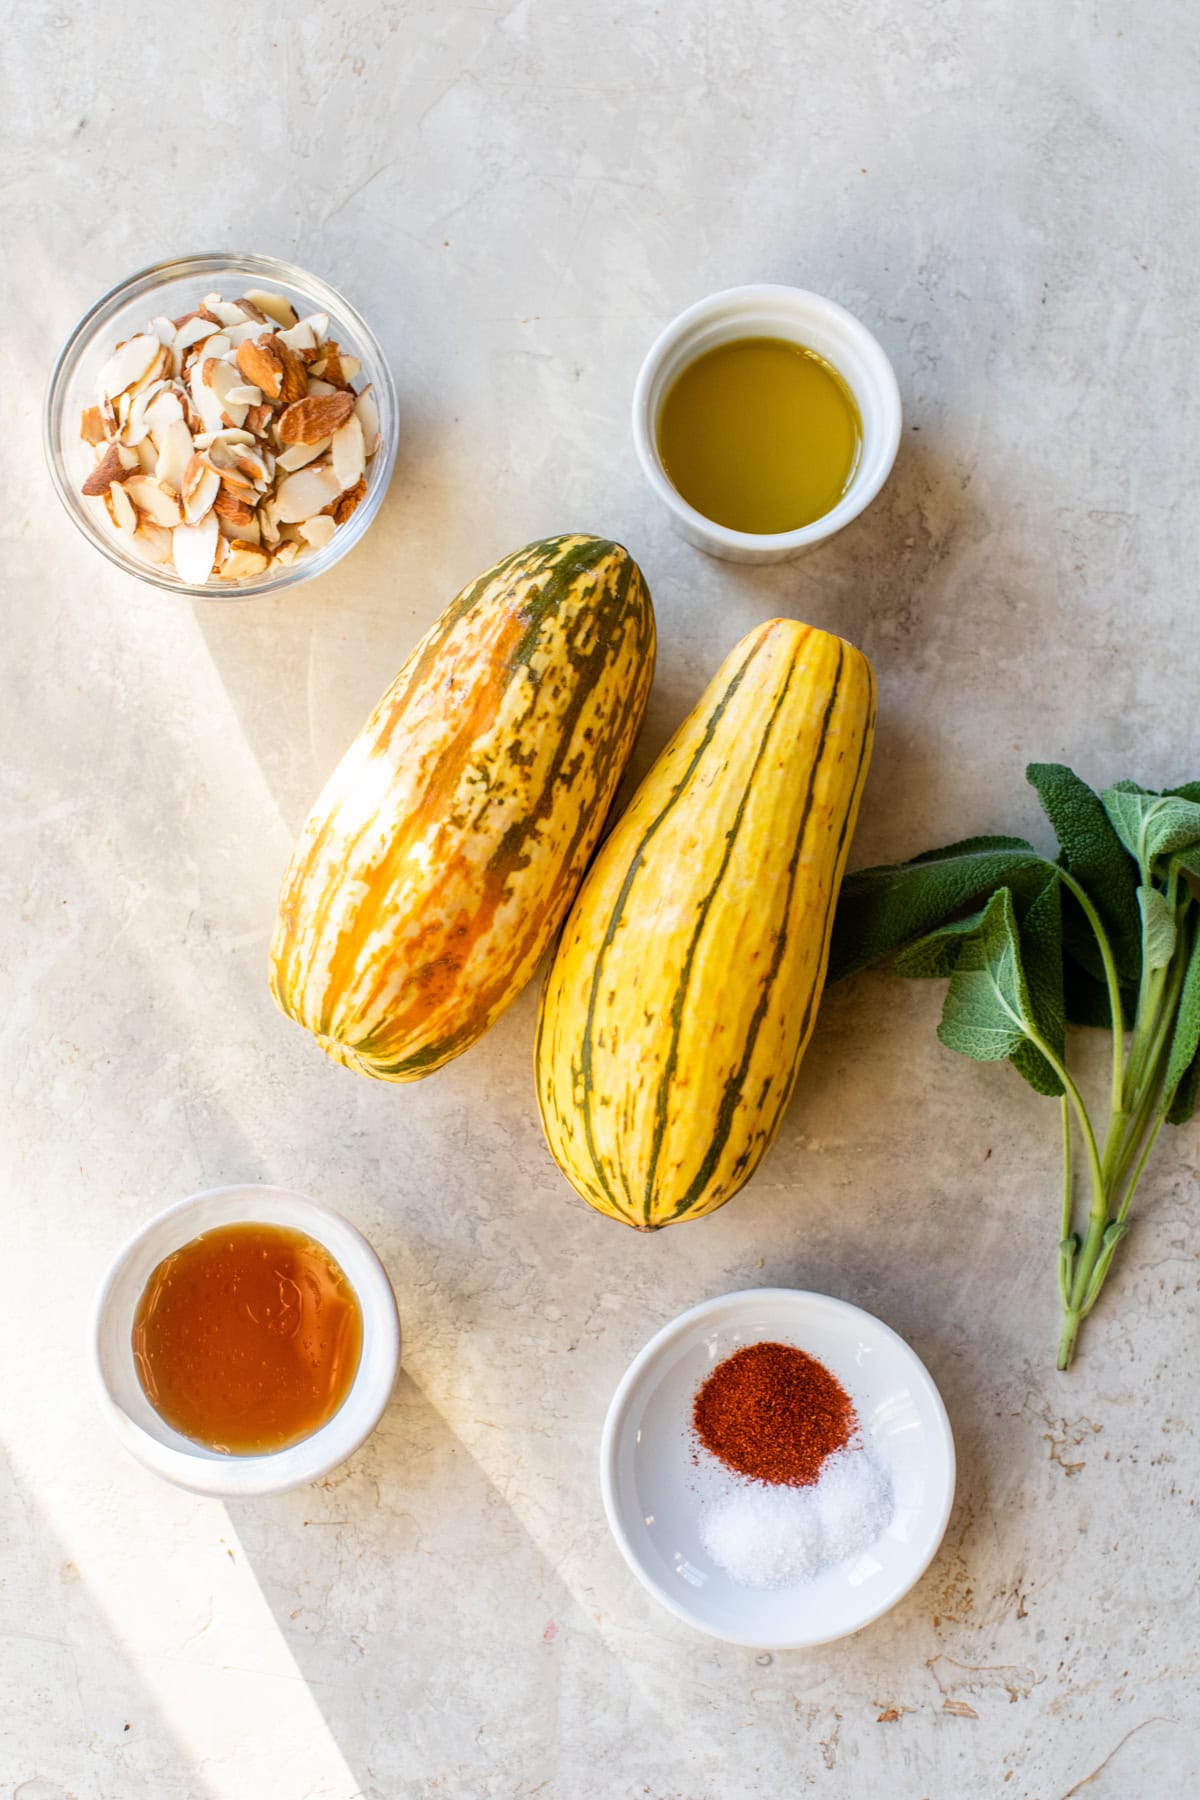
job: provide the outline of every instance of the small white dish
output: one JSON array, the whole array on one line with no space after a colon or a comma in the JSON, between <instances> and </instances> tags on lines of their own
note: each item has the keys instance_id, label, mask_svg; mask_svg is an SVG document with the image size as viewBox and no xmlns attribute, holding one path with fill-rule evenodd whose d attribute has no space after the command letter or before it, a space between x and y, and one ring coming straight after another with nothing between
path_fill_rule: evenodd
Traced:
<instances>
[{"instance_id":1,"label":"small white dish","mask_svg":"<svg viewBox=\"0 0 1200 1800\"><path fill-rule=\"evenodd\" d=\"M847 1636L883 1615L911 1589L932 1561L947 1527L955 1488L955 1452L946 1409L927 1371L908 1345L883 1322L849 1303L808 1291L765 1288L733 1293L697 1305L660 1330L631 1363L614 1394L604 1425L600 1455L602 1496L612 1533L633 1573L670 1612L709 1636L760 1649L806 1648ZM819 1360L841 1381L856 1408L863 1440L890 1472L895 1503L893 1522L871 1548L803 1583L775 1590L739 1586L713 1563L701 1545L702 1480L692 1459L700 1450L690 1427L694 1395L713 1367L742 1346L765 1340L789 1343Z\"/></svg>"},{"instance_id":2,"label":"small white dish","mask_svg":"<svg viewBox=\"0 0 1200 1800\"><path fill-rule=\"evenodd\" d=\"M858 516L880 491L895 461L901 433L901 400L895 375L884 349L862 323L838 303L810 291L781 284L760 284L725 290L697 302L672 321L653 344L639 372L633 400L633 435L643 472L683 538L709 554L732 561L761 564L790 560L826 540ZM840 501L831 511L805 526L784 533L760 534L737 531L713 522L684 500L666 473L658 447L658 420L667 392L685 367L719 344L750 337L781 338L817 352L840 374L855 398L861 418L862 446L858 464Z\"/></svg>"},{"instance_id":3,"label":"small white dish","mask_svg":"<svg viewBox=\"0 0 1200 1800\"><path fill-rule=\"evenodd\" d=\"M317 1480L345 1461L375 1428L390 1396L400 1358L400 1328L394 1292L379 1257L355 1227L334 1211L298 1193L276 1187L250 1185L203 1191L177 1202L152 1218L119 1252L102 1282L93 1316L92 1353L104 1410L124 1446L151 1471L192 1491L228 1499L281 1493ZM339 1264L356 1294L362 1314L362 1352L354 1381L341 1407L318 1431L286 1449L264 1455L227 1455L193 1442L169 1426L150 1405L138 1378L131 1345L135 1310L152 1270L167 1256L202 1233L222 1225L250 1222L272 1224L302 1231L322 1245Z\"/></svg>"}]
</instances>

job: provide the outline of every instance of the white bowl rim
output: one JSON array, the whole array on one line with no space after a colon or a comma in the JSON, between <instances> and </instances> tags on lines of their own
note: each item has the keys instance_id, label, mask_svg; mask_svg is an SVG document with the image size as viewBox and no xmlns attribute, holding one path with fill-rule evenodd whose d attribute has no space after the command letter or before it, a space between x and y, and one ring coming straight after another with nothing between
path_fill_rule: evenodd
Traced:
<instances>
[{"instance_id":1,"label":"white bowl rim","mask_svg":"<svg viewBox=\"0 0 1200 1800\"><path fill-rule=\"evenodd\" d=\"M207 251L166 258L141 267L112 285L86 309L69 331L55 357L45 389L42 408L43 457L58 499L80 534L124 574L180 599L231 601L270 596L329 572L367 533L385 499L395 469L399 440L395 381L385 353L374 331L354 306L330 281L283 259L259 253ZM232 265L254 278L280 281L302 292L312 292L322 305L348 323L378 363L380 387L390 426L373 461L379 461L380 471L353 515L325 547L279 571L238 584L190 583L164 576L154 564L140 565L122 552L118 541L89 523L66 486L52 427L52 408L67 364L107 308L121 301L127 293L153 280L184 278L194 269L197 276L214 264Z\"/></svg>"},{"instance_id":2,"label":"white bowl rim","mask_svg":"<svg viewBox=\"0 0 1200 1800\"><path fill-rule=\"evenodd\" d=\"M628 1366L613 1395L604 1421L600 1449L600 1480L604 1508L613 1537L631 1571L660 1604L681 1621L710 1637L749 1648L780 1650L810 1649L856 1634L897 1605L923 1577L940 1548L950 1518L956 1490L957 1462L950 1420L941 1394L921 1359L903 1337L875 1315L847 1301L816 1291L777 1286L730 1291L701 1302L675 1317L654 1334ZM843 1316L866 1320L900 1355L929 1398L945 1463L945 1491L930 1549L903 1588L892 1593L849 1630L764 1644L759 1639L720 1629L688 1609L650 1573L639 1557L629 1537L617 1503L616 1456L629 1403L648 1365L670 1344L703 1317L735 1306L794 1300L811 1303Z\"/></svg>"},{"instance_id":3,"label":"white bowl rim","mask_svg":"<svg viewBox=\"0 0 1200 1800\"><path fill-rule=\"evenodd\" d=\"M93 1303L88 1340L92 1367L102 1409L124 1447L151 1471L189 1491L221 1498L249 1498L282 1493L308 1484L337 1467L358 1449L380 1420L390 1397L400 1360L401 1334L398 1310L390 1279L376 1251L355 1225L335 1209L297 1191L271 1184L241 1183L197 1191L156 1212L124 1242L107 1267ZM362 1255L370 1289L361 1280L352 1282L363 1313L383 1339L384 1372L362 1396L353 1417L345 1408L356 1386L353 1382L342 1406L317 1432L282 1450L265 1454L215 1457L198 1445L193 1452L164 1445L147 1433L127 1412L108 1383L100 1339L118 1281L131 1257L166 1226L205 1203L245 1197L245 1223L255 1222L254 1200L266 1198L285 1204L295 1212L295 1226L324 1244L320 1225L331 1222L348 1235ZM280 1459L288 1459L291 1473L280 1479Z\"/></svg>"},{"instance_id":4,"label":"white bowl rim","mask_svg":"<svg viewBox=\"0 0 1200 1800\"><path fill-rule=\"evenodd\" d=\"M902 401L894 368L878 339L857 316L838 302L815 291L784 283L756 283L725 289L699 299L671 320L659 333L644 358L635 384L632 407L633 433L641 469L659 499L691 532L731 551L757 554L762 561L823 542L859 516L880 492L894 465L902 431ZM689 504L670 481L663 468L652 433L647 429L649 389L665 356L692 327L729 306L775 301L818 312L836 321L855 338L878 383L887 414L880 441L881 454L875 475L859 484L853 483L834 508L806 525L783 533L751 533L723 526Z\"/></svg>"}]
</instances>

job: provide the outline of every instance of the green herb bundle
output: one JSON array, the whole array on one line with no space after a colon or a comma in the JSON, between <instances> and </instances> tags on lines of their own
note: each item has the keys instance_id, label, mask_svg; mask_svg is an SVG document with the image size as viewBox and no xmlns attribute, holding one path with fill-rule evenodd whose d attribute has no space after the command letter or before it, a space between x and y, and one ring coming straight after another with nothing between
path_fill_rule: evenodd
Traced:
<instances>
[{"instance_id":1,"label":"green herb bundle","mask_svg":"<svg viewBox=\"0 0 1200 1800\"><path fill-rule=\"evenodd\" d=\"M1064 1318L1057 1367L1069 1367L1081 1322L1096 1303L1128 1223L1129 1207L1161 1125L1186 1123L1194 1113L1200 1072L1200 782L1157 793L1123 781L1098 796L1063 764L1032 764L1026 772L1057 835L1060 856L1051 862L1024 839L1005 836L973 838L895 865L861 871L847 877L838 903L829 973L832 981L894 953L894 970L902 976L949 979L939 1035L945 1045L978 1061L1008 1060L1037 1092L1061 1098L1064 1170L1058 1268ZM1066 1026L1104 1026L1112 1031L1112 1068L1107 1127L1099 1132L1067 1065ZM1083 1147L1089 1202L1085 1229L1073 1229L1072 1137Z\"/></svg>"}]
</instances>

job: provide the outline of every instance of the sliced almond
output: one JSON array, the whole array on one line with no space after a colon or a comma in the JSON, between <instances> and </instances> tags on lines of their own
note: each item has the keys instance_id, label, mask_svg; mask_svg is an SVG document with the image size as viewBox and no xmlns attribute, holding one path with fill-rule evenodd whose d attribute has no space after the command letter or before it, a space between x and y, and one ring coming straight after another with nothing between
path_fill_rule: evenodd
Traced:
<instances>
[{"instance_id":1,"label":"sliced almond","mask_svg":"<svg viewBox=\"0 0 1200 1800\"><path fill-rule=\"evenodd\" d=\"M325 465L317 464L285 476L276 493L273 506L274 516L278 524L298 523L314 516L338 496L340 489L333 471Z\"/></svg>"},{"instance_id":2,"label":"sliced almond","mask_svg":"<svg viewBox=\"0 0 1200 1800\"><path fill-rule=\"evenodd\" d=\"M134 396L123 436L127 445L134 446L140 443L150 429L148 418L149 407L158 394L167 390L165 382L160 378L133 392Z\"/></svg>"},{"instance_id":3,"label":"sliced almond","mask_svg":"<svg viewBox=\"0 0 1200 1800\"><path fill-rule=\"evenodd\" d=\"M265 290L250 289L244 298L259 309L277 324L285 328L293 326L297 323L298 315L285 297Z\"/></svg>"},{"instance_id":4,"label":"sliced almond","mask_svg":"<svg viewBox=\"0 0 1200 1800\"><path fill-rule=\"evenodd\" d=\"M183 351L200 342L212 337L220 322L210 320L197 314L192 314L187 316L176 326L174 347L178 351Z\"/></svg>"},{"instance_id":5,"label":"sliced almond","mask_svg":"<svg viewBox=\"0 0 1200 1800\"><path fill-rule=\"evenodd\" d=\"M249 525L255 518L254 508L238 495L230 490L226 484L222 483L213 502L213 508L219 518L238 526Z\"/></svg>"},{"instance_id":6,"label":"sliced almond","mask_svg":"<svg viewBox=\"0 0 1200 1800\"><path fill-rule=\"evenodd\" d=\"M256 386L243 383L236 383L226 392L226 402L249 407L257 407L262 404L263 398L261 390Z\"/></svg>"},{"instance_id":7,"label":"sliced almond","mask_svg":"<svg viewBox=\"0 0 1200 1800\"><path fill-rule=\"evenodd\" d=\"M182 418L170 423L161 435L159 455L155 473L159 481L167 484L176 491L182 490L185 471L193 454L194 447L192 436Z\"/></svg>"},{"instance_id":8,"label":"sliced almond","mask_svg":"<svg viewBox=\"0 0 1200 1800\"><path fill-rule=\"evenodd\" d=\"M368 385L355 398L355 410L363 429L364 442L366 454L371 457L379 446L380 436L380 418L372 387Z\"/></svg>"},{"instance_id":9,"label":"sliced almond","mask_svg":"<svg viewBox=\"0 0 1200 1800\"><path fill-rule=\"evenodd\" d=\"M191 368L188 385L192 401L206 432L218 431L224 427L223 409L216 393L203 379L202 364L198 363Z\"/></svg>"},{"instance_id":10,"label":"sliced almond","mask_svg":"<svg viewBox=\"0 0 1200 1800\"><path fill-rule=\"evenodd\" d=\"M246 317L236 302L228 302L215 296L206 299L206 303L224 326L236 326L246 322Z\"/></svg>"},{"instance_id":11,"label":"sliced almond","mask_svg":"<svg viewBox=\"0 0 1200 1800\"><path fill-rule=\"evenodd\" d=\"M151 319L147 331L157 336L161 344L170 348L174 346L175 332L175 326L172 320L161 314Z\"/></svg>"},{"instance_id":12,"label":"sliced almond","mask_svg":"<svg viewBox=\"0 0 1200 1800\"><path fill-rule=\"evenodd\" d=\"M82 415L80 435L82 439L90 445L95 446L102 444L107 436L104 418L99 407L93 406L85 409Z\"/></svg>"},{"instance_id":13,"label":"sliced almond","mask_svg":"<svg viewBox=\"0 0 1200 1800\"><path fill-rule=\"evenodd\" d=\"M291 445L276 457L276 466L288 473L298 470L325 453L330 447L332 441L331 437L325 437L310 445L300 444Z\"/></svg>"},{"instance_id":14,"label":"sliced almond","mask_svg":"<svg viewBox=\"0 0 1200 1800\"><path fill-rule=\"evenodd\" d=\"M205 379L221 405L223 424L241 429L246 415L247 405L235 402L231 397L232 391L241 385L238 371L234 365L223 361L205 361Z\"/></svg>"},{"instance_id":15,"label":"sliced almond","mask_svg":"<svg viewBox=\"0 0 1200 1800\"><path fill-rule=\"evenodd\" d=\"M299 527L300 535L315 549L321 549L329 543L337 530L337 523L334 517L326 512L301 523Z\"/></svg>"},{"instance_id":16,"label":"sliced almond","mask_svg":"<svg viewBox=\"0 0 1200 1800\"><path fill-rule=\"evenodd\" d=\"M262 541L269 546L277 545L280 541L280 532L275 517L273 500L262 502L257 510L257 515Z\"/></svg>"},{"instance_id":17,"label":"sliced almond","mask_svg":"<svg viewBox=\"0 0 1200 1800\"><path fill-rule=\"evenodd\" d=\"M195 449L200 450L207 450L219 442L232 446L253 446L256 441L252 433L243 428L223 427L214 431L195 434Z\"/></svg>"},{"instance_id":18,"label":"sliced almond","mask_svg":"<svg viewBox=\"0 0 1200 1800\"><path fill-rule=\"evenodd\" d=\"M145 419L148 429L157 436L161 435L170 424L183 419L183 404L177 392L171 386L164 386L158 390L145 409Z\"/></svg>"},{"instance_id":19,"label":"sliced almond","mask_svg":"<svg viewBox=\"0 0 1200 1800\"><path fill-rule=\"evenodd\" d=\"M278 334L279 338L287 347L296 352L315 349L319 341L310 318L305 318L286 330Z\"/></svg>"},{"instance_id":20,"label":"sliced almond","mask_svg":"<svg viewBox=\"0 0 1200 1800\"><path fill-rule=\"evenodd\" d=\"M327 397L340 391L332 384L320 379L312 379L311 372L308 387L309 396ZM353 400L353 396L349 397Z\"/></svg>"},{"instance_id":21,"label":"sliced almond","mask_svg":"<svg viewBox=\"0 0 1200 1800\"><path fill-rule=\"evenodd\" d=\"M236 539L230 544L230 548L221 570L223 577L230 580L246 579L264 572L270 560L267 552L254 542L243 539Z\"/></svg>"},{"instance_id":22,"label":"sliced almond","mask_svg":"<svg viewBox=\"0 0 1200 1800\"><path fill-rule=\"evenodd\" d=\"M188 487L183 496L185 524L196 525L210 512L221 490L221 478L219 473L201 459L199 477Z\"/></svg>"},{"instance_id":23,"label":"sliced almond","mask_svg":"<svg viewBox=\"0 0 1200 1800\"><path fill-rule=\"evenodd\" d=\"M339 351L336 345L326 347L326 354L322 360L320 371L320 378L327 382L336 389L345 389L349 385Z\"/></svg>"},{"instance_id":24,"label":"sliced almond","mask_svg":"<svg viewBox=\"0 0 1200 1800\"><path fill-rule=\"evenodd\" d=\"M192 525L180 524L173 531L173 554L176 571L184 581L194 585L204 584L211 576L219 532L217 515L210 511L201 523Z\"/></svg>"},{"instance_id":25,"label":"sliced almond","mask_svg":"<svg viewBox=\"0 0 1200 1800\"><path fill-rule=\"evenodd\" d=\"M279 543L273 554L272 563L281 567L286 567L297 561L303 551L303 546L299 541L291 540Z\"/></svg>"},{"instance_id":26,"label":"sliced almond","mask_svg":"<svg viewBox=\"0 0 1200 1800\"><path fill-rule=\"evenodd\" d=\"M360 480L346 492L340 495L332 508L334 519L339 527L346 523L362 500L366 492L366 478Z\"/></svg>"},{"instance_id":27,"label":"sliced almond","mask_svg":"<svg viewBox=\"0 0 1200 1800\"><path fill-rule=\"evenodd\" d=\"M127 391L131 397L139 396L151 388L159 386L168 372L171 354L169 350L155 339L156 351L146 368Z\"/></svg>"},{"instance_id":28,"label":"sliced almond","mask_svg":"<svg viewBox=\"0 0 1200 1800\"><path fill-rule=\"evenodd\" d=\"M355 403L352 394L332 391L323 395L311 395L289 406L278 419L278 430L281 441L286 444L309 444L331 435L354 413Z\"/></svg>"},{"instance_id":29,"label":"sliced almond","mask_svg":"<svg viewBox=\"0 0 1200 1800\"><path fill-rule=\"evenodd\" d=\"M333 434L331 446L332 465L341 490L347 490L354 486L363 474L365 466L364 438L361 424L356 414L352 410L344 424Z\"/></svg>"},{"instance_id":30,"label":"sliced almond","mask_svg":"<svg viewBox=\"0 0 1200 1800\"><path fill-rule=\"evenodd\" d=\"M144 475L129 477L124 485L126 493L140 511L145 513L156 523L169 528L180 524L182 512L179 501L173 492L169 492L156 480Z\"/></svg>"},{"instance_id":31,"label":"sliced almond","mask_svg":"<svg viewBox=\"0 0 1200 1800\"><path fill-rule=\"evenodd\" d=\"M143 518L139 521L133 534L134 544L147 560L155 564L166 564L172 561L173 539L170 531L148 519Z\"/></svg>"},{"instance_id":32,"label":"sliced almond","mask_svg":"<svg viewBox=\"0 0 1200 1800\"><path fill-rule=\"evenodd\" d=\"M304 364L298 355L284 340L283 335L277 335L274 344L283 364L283 376L279 400L285 407L306 397L308 390L308 375Z\"/></svg>"},{"instance_id":33,"label":"sliced almond","mask_svg":"<svg viewBox=\"0 0 1200 1800\"><path fill-rule=\"evenodd\" d=\"M285 364L270 335L264 334L256 341L248 339L237 347L237 366L246 382L255 385L264 397L279 399L281 391Z\"/></svg>"},{"instance_id":34,"label":"sliced almond","mask_svg":"<svg viewBox=\"0 0 1200 1800\"><path fill-rule=\"evenodd\" d=\"M261 487L265 487L271 479L271 471L263 454L256 449L239 446L234 448L233 455L235 467Z\"/></svg>"},{"instance_id":35,"label":"sliced almond","mask_svg":"<svg viewBox=\"0 0 1200 1800\"><path fill-rule=\"evenodd\" d=\"M244 423L247 431L257 438L264 437L269 429L273 416L273 409L265 402L257 406L250 405Z\"/></svg>"},{"instance_id":36,"label":"sliced almond","mask_svg":"<svg viewBox=\"0 0 1200 1800\"><path fill-rule=\"evenodd\" d=\"M139 521L139 517L122 484L114 481L105 497L109 512L117 528L132 535L136 531Z\"/></svg>"},{"instance_id":37,"label":"sliced almond","mask_svg":"<svg viewBox=\"0 0 1200 1800\"><path fill-rule=\"evenodd\" d=\"M109 445L104 455L85 480L81 490L84 495L92 497L103 495L114 481L120 481L127 472L120 455L119 446L114 443Z\"/></svg>"},{"instance_id":38,"label":"sliced almond","mask_svg":"<svg viewBox=\"0 0 1200 1800\"><path fill-rule=\"evenodd\" d=\"M139 472L154 476L156 472L159 451L152 437L148 434L139 444L134 453L137 459L137 468Z\"/></svg>"},{"instance_id":39,"label":"sliced almond","mask_svg":"<svg viewBox=\"0 0 1200 1800\"><path fill-rule=\"evenodd\" d=\"M347 384L353 381L361 372L361 361L356 357L340 354L340 359L343 376Z\"/></svg>"},{"instance_id":40,"label":"sliced almond","mask_svg":"<svg viewBox=\"0 0 1200 1800\"><path fill-rule=\"evenodd\" d=\"M111 398L115 398L141 379L159 356L162 348L156 335L140 334L122 344L100 371L97 381L99 391Z\"/></svg>"},{"instance_id":41,"label":"sliced almond","mask_svg":"<svg viewBox=\"0 0 1200 1800\"><path fill-rule=\"evenodd\" d=\"M269 316L255 300L248 296L242 296L237 299L235 303L246 319L262 324L268 323ZM276 321L286 325L292 323L291 319Z\"/></svg>"}]
</instances>

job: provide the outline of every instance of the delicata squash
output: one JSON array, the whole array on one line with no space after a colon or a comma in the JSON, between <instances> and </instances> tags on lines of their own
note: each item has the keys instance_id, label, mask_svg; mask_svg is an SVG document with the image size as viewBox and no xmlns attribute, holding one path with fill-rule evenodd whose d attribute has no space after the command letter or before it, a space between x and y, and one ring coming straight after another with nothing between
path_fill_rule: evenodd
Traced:
<instances>
[{"instance_id":1,"label":"delicata squash","mask_svg":"<svg viewBox=\"0 0 1200 1800\"><path fill-rule=\"evenodd\" d=\"M652 768L599 852L569 914L543 994L536 1047L537 1090L549 1148L572 1185L596 1209L645 1231L703 1215L723 1204L749 1179L777 1133L814 1023L825 977L832 920L869 761L875 714L875 684L870 662L846 641L799 623L778 618L750 634L734 649Z\"/></svg>"},{"instance_id":2,"label":"delicata squash","mask_svg":"<svg viewBox=\"0 0 1200 1800\"><path fill-rule=\"evenodd\" d=\"M637 565L622 547L594 536L570 535L531 544L503 560L462 591L416 647L325 787L301 833L285 877L271 954L270 989L282 1010L309 1030L331 1058L367 1075L404 1083L437 1069L477 1040L522 989L561 923L594 848L642 719L654 671L655 629L651 600Z\"/></svg>"}]
</instances>

